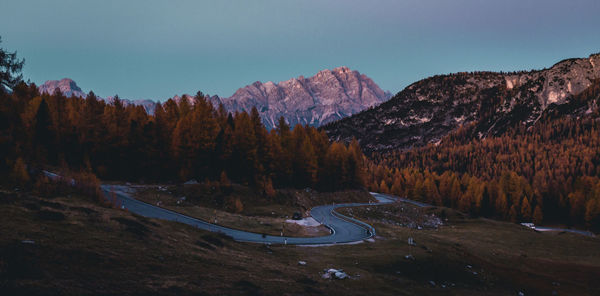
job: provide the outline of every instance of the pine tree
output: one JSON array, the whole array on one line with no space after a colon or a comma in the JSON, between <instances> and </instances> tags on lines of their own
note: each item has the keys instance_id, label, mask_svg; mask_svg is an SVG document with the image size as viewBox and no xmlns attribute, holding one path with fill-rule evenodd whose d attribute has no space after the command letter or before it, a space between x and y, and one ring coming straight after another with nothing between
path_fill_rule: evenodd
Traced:
<instances>
[{"instance_id":1,"label":"pine tree","mask_svg":"<svg viewBox=\"0 0 600 296\"><path fill-rule=\"evenodd\" d=\"M543 214L542 210L538 204L535 208L533 215L533 222L537 225L539 225L543 223Z\"/></svg>"},{"instance_id":2,"label":"pine tree","mask_svg":"<svg viewBox=\"0 0 600 296\"><path fill-rule=\"evenodd\" d=\"M379 186L379 192L384 194L388 194L389 192L388 186L385 181L386 180L382 180Z\"/></svg>"},{"instance_id":3,"label":"pine tree","mask_svg":"<svg viewBox=\"0 0 600 296\"><path fill-rule=\"evenodd\" d=\"M532 217L531 216L531 207L529 202L527 198L525 197L522 202L521 205L521 211L520 209L521 216L523 221L530 221Z\"/></svg>"},{"instance_id":4,"label":"pine tree","mask_svg":"<svg viewBox=\"0 0 600 296\"><path fill-rule=\"evenodd\" d=\"M302 178L303 184L309 184L312 186L316 185L318 174L318 167L317 158L314 150L309 138L305 137L302 143L298 158L303 160L302 171Z\"/></svg>"},{"instance_id":5,"label":"pine tree","mask_svg":"<svg viewBox=\"0 0 600 296\"><path fill-rule=\"evenodd\" d=\"M599 200L595 198L591 198L586 204L585 218L586 224L588 227L594 231L596 231L600 230L600 200Z\"/></svg>"},{"instance_id":6,"label":"pine tree","mask_svg":"<svg viewBox=\"0 0 600 296\"><path fill-rule=\"evenodd\" d=\"M361 150L360 146L357 140L353 138L348 147L348 166L350 182L352 185L364 186L365 180L365 175L363 158L363 154Z\"/></svg>"},{"instance_id":7,"label":"pine tree","mask_svg":"<svg viewBox=\"0 0 600 296\"><path fill-rule=\"evenodd\" d=\"M322 187L330 191L333 191L342 188L346 183L348 172L346 158L347 151L344 145L340 143L335 142L330 145L325 157L324 170L326 172L322 179L323 180ZM388 191L387 184L381 189L385 189L387 194ZM382 180L382 184L386 182Z\"/></svg>"},{"instance_id":8,"label":"pine tree","mask_svg":"<svg viewBox=\"0 0 600 296\"><path fill-rule=\"evenodd\" d=\"M449 196L450 202L446 205L449 205L453 207L456 207L461 197L462 193L461 187L459 182L457 178L455 177L454 176L450 186L450 192Z\"/></svg>"},{"instance_id":9,"label":"pine tree","mask_svg":"<svg viewBox=\"0 0 600 296\"><path fill-rule=\"evenodd\" d=\"M401 182L401 178L399 174L394 177L394 181L390 190L390 193L394 195L401 196L403 195L403 187Z\"/></svg>"},{"instance_id":10,"label":"pine tree","mask_svg":"<svg viewBox=\"0 0 600 296\"><path fill-rule=\"evenodd\" d=\"M245 112L235 115L235 127L233 135L233 143L232 162L238 169L229 172L229 175L236 180L245 184L256 184L259 180L259 176L257 175L259 162L257 151L257 142L253 127L249 115Z\"/></svg>"},{"instance_id":11,"label":"pine tree","mask_svg":"<svg viewBox=\"0 0 600 296\"><path fill-rule=\"evenodd\" d=\"M424 182L423 185L425 193L425 200L435 205L440 205L442 204L441 197L438 191L437 187L435 183L431 177L427 177Z\"/></svg>"},{"instance_id":12,"label":"pine tree","mask_svg":"<svg viewBox=\"0 0 600 296\"><path fill-rule=\"evenodd\" d=\"M498 193L497 200L496 198L494 210L497 216L503 218L501 217L506 217L508 213L508 205L507 198L503 190L501 188Z\"/></svg>"},{"instance_id":13,"label":"pine tree","mask_svg":"<svg viewBox=\"0 0 600 296\"><path fill-rule=\"evenodd\" d=\"M490 196L489 192L488 187L487 185L484 185L483 191L482 193L480 207L480 211L481 215L485 217L489 217L491 215L490 200Z\"/></svg>"},{"instance_id":14,"label":"pine tree","mask_svg":"<svg viewBox=\"0 0 600 296\"><path fill-rule=\"evenodd\" d=\"M508 217L511 222L515 222L515 223L519 221L520 217L519 216L519 212L516 204L513 204L510 209Z\"/></svg>"},{"instance_id":15,"label":"pine tree","mask_svg":"<svg viewBox=\"0 0 600 296\"><path fill-rule=\"evenodd\" d=\"M16 52L11 53L0 47L0 94L6 92L6 90L13 90L18 84L22 82L22 76L20 73L23 67L24 63L24 59L18 60ZM0 44L1 42L1 36L0 38Z\"/></svg>"}]
</instances>

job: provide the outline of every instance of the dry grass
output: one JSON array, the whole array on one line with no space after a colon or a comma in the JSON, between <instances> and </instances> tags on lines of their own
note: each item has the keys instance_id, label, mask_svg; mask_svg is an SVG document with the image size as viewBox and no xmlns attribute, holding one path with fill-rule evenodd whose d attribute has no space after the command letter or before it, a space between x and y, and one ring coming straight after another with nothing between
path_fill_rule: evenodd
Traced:
<instances>
[{"instance_id":1,"label":"dry grass","mask_svg":"<svg viewBox=\"0 0 600 296\"><path fill-rule=\"evenodd\" d=\"M568 234L537 233L514 224L478 219L449 219L448 225L435 230L419 230L373 221L379 235L375 242L327 247L265 246L258 244L238 243L226 238L177 223L143 218L127 212L97 205L88 198L76 196L45 199L30 195L3 190L0 195L0 295L92 294L181 295L490 295L516 295L519 290L528 295L548 295L555 291L560 295L596 295L600 292L595 280L600 277L600 243L598 239ZM345 280L324 280L320 276L324 268L342 268L353 278ZM418 245L408 247L407 237L413 237ZM415 257L415 261L403 259L409 252ZM298 265L299 260L307 261L307 266Z\"/></svg>"},{"instance_id":2,"label":"dry grass","mask_svg":"<svg viewBox=\"0 0 600 296\"><path fill-rule=\"evenodd\" d=\"M600 287L595 284L596 279L600 278L600 238L590 237L569 233L543 233L534 231L516 224L485 219L470 219L450 209L413 209L396 215L396 221L405 221L404 213L411 217L415 211L428 215L445 211L447 216L446 224L438 229L420 230L399 226L388 215L399 205L391 205L372 208L369 212L364 209L354 212L354 216L371 222L386 240L399 241L402 254L413 254L416 259L414 264L424 261L434 261L438 265L454 261L459 263L453 273L478 272L474 278L488 286L502 286L511 287L516 291L526 291L525 295L550 294L555 291L560 295L597 295L600 291ZM425 262L421 267L429 278L435 277L443 279L445 275L437 272L433 266L428 269ZM417 246L409 246L407 240L410 236L417 242ZM401 265L407 265L406 260L401 258L395 261ZM451 277L452 273L446 273L445 277ZM405 204L405 208L413 207ZM473 268L465 268L468 264Z\"/></svg>"}]
</instances>

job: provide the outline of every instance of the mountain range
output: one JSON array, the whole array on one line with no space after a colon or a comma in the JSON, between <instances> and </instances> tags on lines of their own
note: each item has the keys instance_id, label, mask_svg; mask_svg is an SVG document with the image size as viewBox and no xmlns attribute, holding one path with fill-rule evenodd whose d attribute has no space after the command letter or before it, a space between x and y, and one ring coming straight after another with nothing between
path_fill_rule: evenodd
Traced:
<instances>
[{"instance_id":1,"label":"mountain range","mask_svg":"<svg viewBox=\"0 0 600 296\"><path fill-rule=\"evenodd\" d=\"M346 67L339 67L332 70L323 70L311 77L306 78L302 76L277 83L269 82L263 83L258 81L237 90L231 97L223 98L214 95L208 98L216 108L221 103L229 112L250 111L254 106L258 110L263 121L267 128L271 129L275 127L279 118L283 116L291 126L297 124L317 126L341 119L381 103L389 99L391 94L382 90L369 77ZM53 93L58 88L65 96L72 96L85 97L86 95L73 80L66 78L59 81L55 80L47 81L39 87L40 92ZM155 102L148 100L125 100L124 104L142 105L149 114L154 112ZM188 95L172 97L176 101L186 99L193 103L192 96ZM111 101L114 97L109 97L104 100Z\"/></svg>"},{"instance_id":2,"label":"mountain range","mask_svg":"<svg viewBox=\"0 0 600 296\"><path fill-rule=\"evenodd\" d=\"M40 93L47 93L53 95L57 88L61 93L67 97L71 97L72 96L84 98L87 96L87 93L83 92L81 88L76 84L76 82L69 78L64 78L60 80L48 80L43 84L38 87ZM125 105L133 104L143 106L146 111L150 114L154 113L156 103L155 101L142 99L143 100L132 100L119 98L121 99ZM109 103L113 101L115 97L114 96L110 96L106 98L98 97L98 99L104 100Z\"/></svg>"},{"instance_id":3,"label":"mountain range","mask_svg":"<svg viewBox=\"0 0 600 296\"><path fill-rule=\"evenodd\" d=\"M265 83L257 82L239 89L230 98L216 99L221 103L231 112L244 110L248 111L253 107L257 108L267 128L274 128L279 118L283 116L292 126L297 124L317 126L337 120L359 112L389 99L391 94L382 90L367 76L346 67L339 67L332 70L322 70L312 77L306 78L302 76L278 83L269 81Z\"/></svg>"},{"instance_id":4,"label":"mountain range","mask_svg":"<svg viewBox=\"0 0 600 296\"><path fill-rule=\"evenodd\" d=\"M585 58L568 59L557 63L548 69L507 73L497 72L482 72L460 73L434 76L411 84L388 101L375 107L335 122L328 124L323 127L332 140L340 140L349 141L355 137L367 152L374 151L403 150L441 141L443 137L463 126L475 125L476 137L483 138L502 134L507 128L521 125L526 128L532 126L548 108L565 104L571 102L577 94L581 93L600 79L600 54L595 54Z\"/></svg>"}]
</instances>

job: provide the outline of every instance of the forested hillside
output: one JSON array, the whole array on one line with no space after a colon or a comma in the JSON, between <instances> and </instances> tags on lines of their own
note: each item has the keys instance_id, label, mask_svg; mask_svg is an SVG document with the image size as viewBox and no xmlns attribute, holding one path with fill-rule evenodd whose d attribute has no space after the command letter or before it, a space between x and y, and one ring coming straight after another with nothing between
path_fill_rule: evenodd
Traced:
<instances>
[{"instance_id":1,"label":"forested hillside","mask_svg":"<svg viewBox=\"0 0 600 296\"><path fill-rule=\"evenodd\" d=\"M403 195L413 199L456 208L471 214L516 221L533 221L537 223L557 223L588 227L596 231L600 231L600 110L600 81L596 80L589 88L562 105L550 105L530 128L518 122L501 135L479 139L475 123L466 125L442 139L440 143L410 150L374 154L370 163L368 181L371 190Z\"/></svg>"},{"instance_id":2,"label":"forested hillside","mask_svg":"<svg viewBox=\"0 0 600 296\"><path fill-rule=\"evenodd\" d=\"M364 151L368 153L410 149L437 142L460 127L475 123L479 138L499 136L516 123L531 127L548 107L568 103L573 96L579 94L592 85L593 81L600 78L600 54L593 54L586 58L567 59L559 62L548 69L505 73L501 72L466 72L443 75L436 75L413 83L386 102L357 114L323 126L331 139L349 141L354 138L358 139Z\"/></svg>"},{"instance_id":3,"label":"forested hillside","mask_svg":"<svg viewBox=\"0 0 600 296\"><path fill-rule=\"evenodd\" d=\"M66 168L94 173L102 179L153 182L157 181L218 180L230 180L255 187L266 194L272 194L274 187L309 187L328 190L363 186L363 155L356 141L348 145L335 142L330 143L325 133L314 128L298 125L291 129L282 118L275 129L268 132L255 108L249 113L228 114L222 107L216 111L202 93L198 92L193 105L186 100L178 102L171 100L156 106L155 115L148 115L143 107L123 104L117 97L111 104L98 100L92 92L86 98L66 97L59 92L41 95L34 84L19 83L12 92L0 91L0 174L25 183L28 172L48 166Z\"/></svg>"}]
</instances>

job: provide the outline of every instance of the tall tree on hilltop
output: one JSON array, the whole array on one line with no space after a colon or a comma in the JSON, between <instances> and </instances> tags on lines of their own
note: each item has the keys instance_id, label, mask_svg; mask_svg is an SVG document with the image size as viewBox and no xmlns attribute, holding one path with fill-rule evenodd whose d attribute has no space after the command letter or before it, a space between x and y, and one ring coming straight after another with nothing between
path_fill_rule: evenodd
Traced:
<instances>
[{"instance_id":1,"label":"tall tree on hilltop","mask_svg":"<svg viewBox=\"0 0 600 296\"><path fill-rule=\"evenodd\" d=\"M191 132L192 150L188 152L194 155L193 160L194 171L197 176L210 177L217 178L221 172L217 171L211 172L212 164L213 161L211 157L215 147L215 141L219 127L215 115L214 109L211 103L207 101L202 93L200 91L195 98L195 103L192 110L191 117Z\"/></svg>"},{"instance_id":2,"label":"tall tree on hilltop","mask_svg":"<svg viewBox=\"0 0 600 296\"><path fill-rule=\"evenodd\" d=\"M22 80L22 76L21 71L23 67L24 63L24 59L18 60L16 51L11 53L7 51L0 47L0 92L4 92L8 90L12 91L18 83L19 84ZM0 45L2 40L0 36Z\"/></svg>"},{"instance_id":3,"label":"tall tree on hilltop","mask_svg":"<svg viewBox=\"0 0 600 296\"><path fill-rule=\"evenodd\" d=\"M268 153L269 146L267 144L268 141L267 136L267 131L264 127L258 111L256 107L252 107L250 115L250 118L255 137L256 137L257 152L258 164L257 162L256 174L261 175L261 176L265 174L265 158Z\"/></svg>"},{"instance_id":4,"label":"tall tree on hilltop","mask_svg":"<svg viewBox=\"0 0 600 296\"><path fill-rule=\"evenodd\" d=\"M349 145L347 149L348 153L348 172L350 180L348 181L352 184L363 184L365 179L364 163L363 156L360 146L356 138L353 138Z\"/></svg>"}]
</instances>

